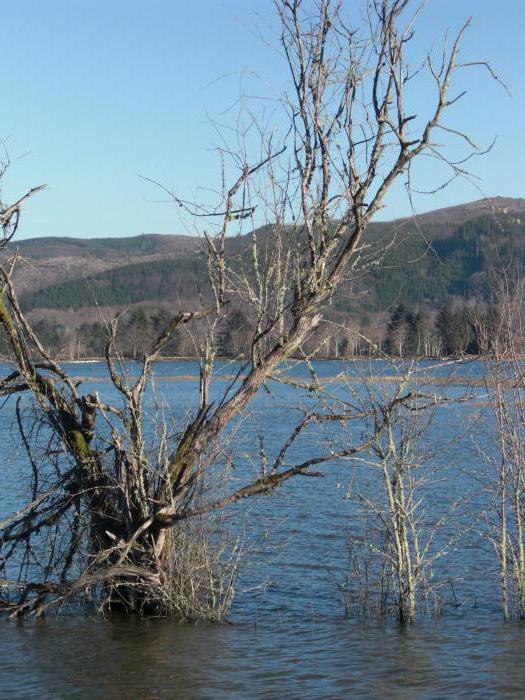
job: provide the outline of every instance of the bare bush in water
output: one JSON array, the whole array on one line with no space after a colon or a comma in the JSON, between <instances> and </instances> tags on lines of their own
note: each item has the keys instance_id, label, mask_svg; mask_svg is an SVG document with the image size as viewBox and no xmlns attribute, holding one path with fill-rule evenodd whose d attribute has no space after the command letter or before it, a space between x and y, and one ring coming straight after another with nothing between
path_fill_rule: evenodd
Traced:
<instances>
[{"instance_id":1,"label":"bare bush in water","mask_svg":"<svg viewBox=\"0 0 525 700\"><path fill-rule=\"evenodd\" d=\"M442 606L441 589L444 582L434 578L434 564L455 546L462 533L459 521L452 528L452 518L461 502L456 500L442 515L431 517L429 512L432 487L438 480L437 458L443 447L430 446L429 438L437 408L469 399L468 393L458 399L432 393L433 386L421 386L416 366L401 373L395 383L381 387L369 385L358 394L354 386L349 387L367 415L370 448L352 459L356 466L354 477L345 496L355 504L355 518L347 535L348 574L339 586L346 614L354 613L376 618L396 617L401 624L413 623L422 611L439 614Z\"/></svg>"}]
</instances>

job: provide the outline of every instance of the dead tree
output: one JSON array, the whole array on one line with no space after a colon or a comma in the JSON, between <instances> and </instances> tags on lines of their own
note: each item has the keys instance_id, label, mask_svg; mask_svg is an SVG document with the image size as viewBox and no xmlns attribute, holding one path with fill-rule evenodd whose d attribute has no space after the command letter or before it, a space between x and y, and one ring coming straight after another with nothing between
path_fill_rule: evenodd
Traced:
<instances>
[{"instance_id":1,"label":"dead tree","mask_svg":"<svg viewBox=\"0 0 525 700\"><path fill-rule=\"evenodd\" d=\"M357 522L362 522L362 531L347 536L349 570L345 582L339 585L346 611L379 618L396 617L400 624L412 624L424 611L439 614L441 606L439 590L443 583L434 578L434 565L456 546L466 528L461 528L458 510L462 499L452 502L446 512L438 517L432 517L429 507L430 495L429 486L437 480L439 454L445 448L430 445L429 438L438 407L450 409L473 398L469 391L459 398L436 394L432 389L432 377L421 378L417 365L405 367L393 365L394 372L387 384L367 382L364 387L356 386L356 378L345 379L346 389L344 396L350 395L365 417L363 423L370 439L370 448L352 459L357 468L344 498L352 501L358 509ZM451 524L456 516L456 526L452 532Z\"/></svg>"},{"instance_id":2,"label":"dead tree","mask_svg":"<svg viewBox=\"0 0 525 700\"><path fill-rule=\"evenodd\" d=\"M15 397L27 394L47 445L37 457L35 438L27 421L27 403L16 403L20 433L34 477L31 501L0 524L2 561L6 571L4 605L12 612L40 611L86 591L101 602L133 612L170 612L170 564L177 541L172 530L198 516L222 509L245 498L267 493L297 475L312 475L315 465L356 454L367 445L353 445L315 455L299 464L287 462L288 449L307 423L324 419L318 415L299 425L283 446L273 465L263 459L260 475L232 491L198 501L199 486L221 460L220 440L245 410L262 385L279 379L279 367L291 357L303 357L305 342L323 321L323 311L346 274L372 262L364 240L367 226L383 205L388 190L425 152L448 163L446 153L432 138L436 130L472 142L443 123L447 111L464 93L450 93L455 71L469 64L458 62L460 43L468 21L450 45L445 42L438 58L410 56L415 23L421 8L406 0L376 0L366 5L367 17L361 26L351 27L342 1L275 0L281 29L280 44L291 86L281 102L286 121L285 134L263 131L254 121L249 131L238 130L236 149L222 148L224 182L233 175L216 207L189 202L172 193L177 206L205 224L204 237L213 302L208 308L178 311L144 355L139 377L128 381L120 363L116 346L118 320L112 322L106 347L107 371L121 401L111 405L94 393L89 394L47 353L20 307L12 279L13 262L0 268L0 320L13 357L14 370L0 382L0 395ZM175 436L164 433L162 449L153 451L148 437L144 404L155 361L176 329L197 323L207 324L206 340L201 348L200 388L193 412ZM231 295L241 296L250 307L254 326L250 358L219 402L210 400L218 327L228 313ZM18 226L22 200L0 212L5 242L11 239ZM434 104L415 103L411 88L414 80L428 80L434 87ZM248 248L234 251L229 235L240 230L253 230ZM259 135L258 155L253 161L248 153ZM12 576L14 564L20 564L20 574ZM456 175L463 166L449 163Z\"/></svg>"},{"instance_id":3,"label":"dead tree","mask_svg":"<svg viewBox=\"0 0 525 700\"><path fill-rule=\"evenodd\" d=\"M523 351L524 347L524 289L520 274L510 266L503 266L492 275L492 289L496 302L492 310L492 318L478 315L472 319L480 339L480 344L485 357L482 365L490 410L485 419L494 419L495 426L493 448L483 452L483 459L489 467L487 489L492 496L492 506L486 514L486 530L484 534L492 544L497 555L503 619L525 619L525 407Z\"/></svg>"}]
</instances>

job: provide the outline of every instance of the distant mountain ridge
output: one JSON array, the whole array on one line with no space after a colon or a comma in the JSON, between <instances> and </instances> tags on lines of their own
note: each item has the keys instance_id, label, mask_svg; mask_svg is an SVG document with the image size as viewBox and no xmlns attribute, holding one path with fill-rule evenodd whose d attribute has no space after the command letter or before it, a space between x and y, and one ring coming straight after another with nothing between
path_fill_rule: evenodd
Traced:
<instances>
[{"instance_id":1,"label":"distant mountain ridge","mask_svg":"<svg viewBox=\"0 0 525 700\"><path fill-rule=\"evenodd\" d=\"M466 203L433 210L416 215L420 224L429 224L433 226L445 225L446 226L463 224L470 220L484 216L525 217L525 198L513 198L498 196L488 199L481 199ZM401 221L412 221L414 217L406 217Z\"/></svg>"},{"instance_id":2,"label":"distant mountain ridge","mask_svg":"<svg viewBox=\"0 0 525 700\"><path fill-rule=\"evenodd\" d=\"M16 241L10 246L19 249L21 253L36 259L52 256L59 257L68 257L75 254L103 255L120 254L133 255L151 255L194 250L198 244L198 238L186 235L152 234L142 234L131 237L112 237L90 238L58 237L40 237Z\"/></svg>"},{"instance_id":3,"label":"distant mountain ridge","mask_svg":"<svg viewBox=\"0 0 525 700\"><path fill-rule=\"evenodd\" d=\"M388 222L375 222L370 225L369 239L379 246L390 241L390 248L381 266L356 286L356 294L351 302L345 294L334 302L340 313L359 313L359 305L377 313L401 299L411 304L424 304L434 308L451 297L484 297L488 293L486 287L488 271L502 258L525 262L525 199L496 197L424 213L415 218L406 218ZM191 301L206 291L206 269L201 253L202 240L186 235L143 234L135 237L85 239L62 237L33 238L14 242L1 254L5 257L17 250L24 259L15 275L25 309L76 309L98 305L115 307L142 303ZM229 238L229 245L242 247L246 238Z\"/></svg>"}]
</instances>

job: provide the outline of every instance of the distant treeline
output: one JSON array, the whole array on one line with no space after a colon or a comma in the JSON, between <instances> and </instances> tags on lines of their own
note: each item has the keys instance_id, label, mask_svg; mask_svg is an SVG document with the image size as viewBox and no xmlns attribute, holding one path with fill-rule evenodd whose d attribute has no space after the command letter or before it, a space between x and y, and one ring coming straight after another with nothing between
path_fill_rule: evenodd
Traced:
<instances>
[{"instance_id":1,"label":"distant treeline","mask_svg":"<svg viewBox=\"0 0 525 700\"><path fill-rule=\"evenodd\" d=\"M383 348L386 354L396 357L418 356L422 357L443 356L456 356L464 354L477 355L490 352L491 338L495 338L500 320L499 308L492 304L457 304L447 303L443 305L437 314L431 315L429 308L412 309L401 302L391 314Z\"/></svg>"},{"instance_id":2,"label":"distant treeline","mask_svg":"<svg viewBox=\"0 0 525 700\"><path fill-rule=\"evenodd\" d=\"M357 321L352 324L329 324L310 340L304 351L314 353L317 358L348 358L358 356L427 357L483 354L490 351L490 339L495 337L500 317L497 306L483 303L456 302L443 305L437 313L426 307L411 307L403 303L398 304L387 319L364 326ZM39 338L52 355L70 360L103 357L108 334L107 325L100 320L73 325L48 318L41 318L32 322ZM127 358L139 359L171 320L171 313L163 307L138 306L124 314L120 320L117 344L120 353ZM219 325L217 336L217 355L230 358L248 357L254 329L247 315L242 308L234 308ZM164 355L170 357L197 357L204 338L205 325L196 323L190 334L184 326L177 330L165 347ZM0 328L0 356L7 356L7 344Z\"/></svg>"}]
</instances>

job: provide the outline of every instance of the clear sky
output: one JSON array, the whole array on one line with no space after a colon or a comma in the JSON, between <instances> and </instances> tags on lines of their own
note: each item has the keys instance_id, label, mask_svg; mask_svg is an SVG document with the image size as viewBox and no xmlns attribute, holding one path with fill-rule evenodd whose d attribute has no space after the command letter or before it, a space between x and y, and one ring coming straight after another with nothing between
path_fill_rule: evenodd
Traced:
<instances>
[{"instance_id":1,"label":"clear sky","mask_svg":"<svg viewBox=\"0 0 525 700\"><path fill-rule=\"evenodd\" d=\"M201 185L214 185L218 171L212 148L217 140L205 114L223 119L242 89L253 94L277 97L287 77L279 55L254 36L254 30L271 35L274 12L271 0L65 0L7 0L2 6L0 137L6 139L11 158L17 158L4 185L3 199L15 196L31 186L47 182L49 189L30 202L24 215L21 238L40 235L111 236L135 235L146 232L182 233L180 222L159 191L138 176L143 175L187 194ZM474 163L482 191L488 195L525 196L523 122L525 114L525 9L521 0L430 0L419 25L418 42L429 47L446 27L456 30L469 15L475 16L461 51L465 60L484 59L507 82L512 99L481 70L471 69L460 78L469 91L467 100L457 106L456 119L482 144L498 139L493 151ZM480 198L479 192L469 183L458 182L432 198L419 198L415 204L422 211ZM381 218L406 215L410 208L400 188L395 189ZM422 177L432 181L430 169Z\"/></svg>"}]
</instances>

